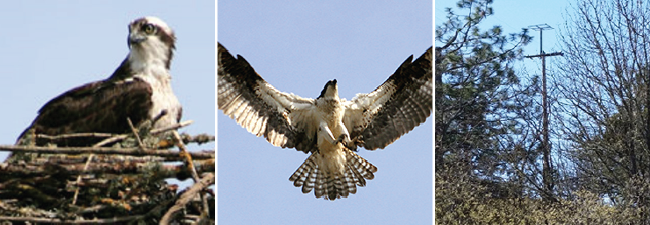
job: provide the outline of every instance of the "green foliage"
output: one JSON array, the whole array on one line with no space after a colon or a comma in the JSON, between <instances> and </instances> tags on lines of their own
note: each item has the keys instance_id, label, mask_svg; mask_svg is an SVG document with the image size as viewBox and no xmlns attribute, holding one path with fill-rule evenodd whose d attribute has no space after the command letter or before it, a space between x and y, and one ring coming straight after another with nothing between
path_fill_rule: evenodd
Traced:
<instances>
[{"instance_id":1,"label":"green foliage","mask_svg":"<svg viewBox=\"0 0 650 225\"><path fill-rule=\"evenodd\" d=\"M504 174L517 175L519 180L526 180L521 177L531 173L529 168L518 168L536 159L536 140L523 116L539 118L525 113L537 113L532 109L536 83L532 82L520 85L520 79L512 68L512 64L523 57L521 47L531 41L525 29L519 33L506 35L501 27L496 26L483 31L478 25L487 17L494 13L489 0L462 0L457 5L462 13L457 14L451 9L447 9L447 21L436 28L436 39L439 44L436 48L436 112L435 116L436 130L436 172L447 171L452 165L463 164L467 166L457 168L472 172L473 176L493 181L499 181ZM524 154L512 154L516 149L523 150Z\"/></svg>"}]
</instances>

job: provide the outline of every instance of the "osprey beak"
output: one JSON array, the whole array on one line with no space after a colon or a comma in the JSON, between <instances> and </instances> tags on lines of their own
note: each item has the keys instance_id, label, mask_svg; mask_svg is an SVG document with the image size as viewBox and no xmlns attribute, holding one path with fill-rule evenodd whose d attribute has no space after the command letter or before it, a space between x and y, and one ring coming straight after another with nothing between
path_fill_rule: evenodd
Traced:
<instances>
[{"instance_id":1,"label":"osprey beak","mask_svg":"<svg viewBox=\"0 0 650 225\"><path fill-rule=\"evenodd\" d=\"M336 79L332 79L334 80L329 80L325 85L322 91L321 92L320 96L317 98L325 97L326 93L331 92L329 93L334 93L338 95L337 87L336 83L337 83ZM328 91L331 90L333 91Z\"/></svg>"},{"instance_id":2,"label":"osprey beak","mask_svg":"<svg viewBox=\"0 0 650 225\"><path fill-rule=\"evenodd\" d=\"M128 38L128 44L130 48L133 44L137 44L142 42L146 40L147 38L148 37L136 34L130 34Z\"/></svg>"}]
</instances>

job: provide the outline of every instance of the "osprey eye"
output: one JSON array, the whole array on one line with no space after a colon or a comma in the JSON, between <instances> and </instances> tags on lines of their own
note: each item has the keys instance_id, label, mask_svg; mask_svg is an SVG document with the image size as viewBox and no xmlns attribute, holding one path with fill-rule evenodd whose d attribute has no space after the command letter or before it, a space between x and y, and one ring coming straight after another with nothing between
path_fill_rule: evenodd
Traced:
<instances>
[{"instance_id":1,"label":"osprey eye","mask_svg":"<svg viewBox=\"0 0 650 225\"><path fill-rule=\"evenodd\" d=\"M153 34L155 32L156 28L154 25L150 24L145 24L142 29L146 34Z\"/></svg>"}]
</instances>

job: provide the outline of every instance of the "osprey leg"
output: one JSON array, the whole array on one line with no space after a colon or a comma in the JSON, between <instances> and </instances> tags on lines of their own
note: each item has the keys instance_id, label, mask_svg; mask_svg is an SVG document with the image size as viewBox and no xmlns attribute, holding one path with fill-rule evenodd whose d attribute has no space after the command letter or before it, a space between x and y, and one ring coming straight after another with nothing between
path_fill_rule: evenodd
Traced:
<instances>
[{"instance_id":1,"label":"osprey leg","mask_svg":"<svg viewBox=\"0 0 650 225\"><path fill-rule=\"evenodd\" d=\"M319 127L318 138L319 145L323 143L320 141L327 141L333 145L337 145L338 143L342 143L346 147L352 150L356 151L356 147L351 141L349 133L342 122L339 122L338 130L337 130L340 134L337 139L334 139L334 135L328 126L326 122L322 122Z\"/></svg>"},{"instance_id":2,"label":"osprey leg","mask_svg":"<svg viewBox=\"0 0 650 225\"><path fill-rule=\"evenodd\" d=\"M319 126L318 133L318 145L320 146L322 143L322 141L326 141L332 144L332 145L336 145L341 141L339 140L335 140L333 135L326 122L321 122Z\"/></svg>"},{"instance_id":3,"label":"osprey leg","mask_svg":"<svg viewBox=\"0 0 650 225\"><path fill-rule=\"evenodd\" d=\"M340 142L346 147L351 150L356 151L356 146L352 141L350 138L350 135L345 125L342 121L339 121L339 125L338 126L340 135L338 141L339 142Z\"/></svg>"}]
</instances>

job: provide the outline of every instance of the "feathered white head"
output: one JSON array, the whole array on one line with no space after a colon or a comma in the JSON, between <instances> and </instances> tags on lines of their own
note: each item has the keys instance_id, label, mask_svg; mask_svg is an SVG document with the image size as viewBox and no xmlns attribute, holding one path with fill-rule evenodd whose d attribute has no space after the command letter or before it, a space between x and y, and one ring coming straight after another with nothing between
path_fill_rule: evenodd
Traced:
<instances>
[{"instance_id":1,"label":"feathered white head","mask_svg":"<svg viewBox=\"0 0 650 225\"><path fill-rule=\"evenodd\" d=\"M133 66L138 67L138 65L149 66L153 66L159 64L163 65L169 70L175 47L175 40L176 40L173 30L163 21L156 17L149 16L134 20L129 25L128 45L131 50L129 58Z\"/></svg>"}]
</instances>

